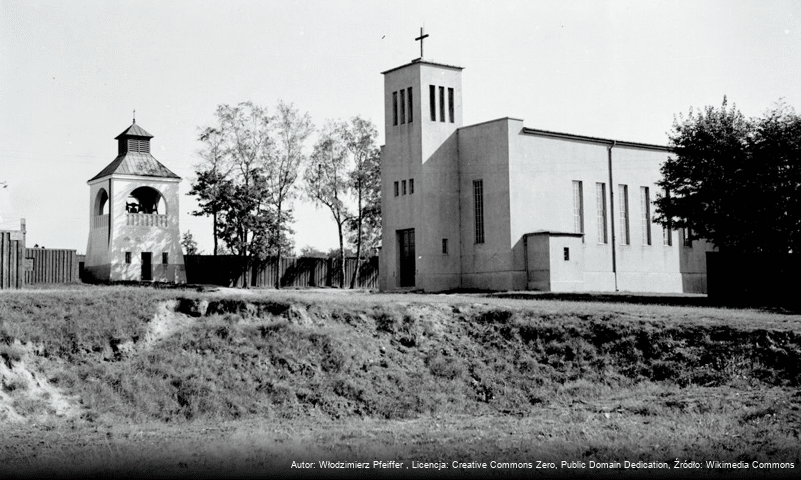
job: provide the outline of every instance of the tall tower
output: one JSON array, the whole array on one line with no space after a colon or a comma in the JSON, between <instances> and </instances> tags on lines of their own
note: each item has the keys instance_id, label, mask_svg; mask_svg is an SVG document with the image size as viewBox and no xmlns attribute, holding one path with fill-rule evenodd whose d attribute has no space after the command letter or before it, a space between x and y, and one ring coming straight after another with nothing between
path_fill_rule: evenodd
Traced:
<instances>
[{"instance_id":1,"label":"tall tower","mask_svg":"<svg viewBox=\"0 0 801 480\"><path fill-rule=\"evenodd\" d=\"M457 131L462 126L461 67L432 62L421 57L406 64L384 72L385 140L381 155L383 236L380 257L380 288L389 290L403 288L430 290L445 290L460 287L459 169Z\"/></svg>"},{"instance_id":2,"label":"tall tower","mask_svg":"<svg viewBox=\"0 0 801 480\"><path fill-rule=\"evenodd\" d=\"M178 187L181 179L150 154L150 139L154 137L134 122L132 125L115 138L118 142L118 155L109 165L87 182L90 187L90 230L85 265L88 274L97 281L155 281L186 283L184 262L180 244Z\"/></svg>"}]
</instances>

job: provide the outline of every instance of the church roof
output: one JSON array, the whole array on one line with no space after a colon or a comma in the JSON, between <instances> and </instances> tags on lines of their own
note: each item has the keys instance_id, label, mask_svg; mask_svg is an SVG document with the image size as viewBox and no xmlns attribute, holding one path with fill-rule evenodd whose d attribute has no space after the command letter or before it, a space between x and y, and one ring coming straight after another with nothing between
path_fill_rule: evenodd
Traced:
<instances>
[{"instance_id":1,"label":"church roof","mask_svg":"<svg viewBox=\"0 0 801 480\"><path fill-rule=\"evenodd\" d=\"M140 137L153 138L153 135L150 134L138 125L136 124L134 119L134 123L114 139L119 139L124 136L133 136Z\"/></svg>"},{"instance_id":2,"label":"church roof","mask_svg":"<svg viewBox=\"0 0 801 480\"><path fill-rule=\"evenodd\" d=\"M133 175L155 177L180 179L180 177L171 171L157 160L150 153L128 152L119 155L107 166L99 173L89 180L90 182L103 177L115 174Z\"/></svg>"},{"instance_id":3,"label":"church roof","mask_svg":"<svg viewBox=\"0 0 801 480\"><path fill-rule=\"evenodd\" d=\"M459 66L451 65L425 60L421 58L413 60L409 63L381 72L382 74L386 74L406 67L410 65L418 64L429 65L440 67L448 68L458 70L462 70L465 68Z\"/></svg>"}]
</instances>

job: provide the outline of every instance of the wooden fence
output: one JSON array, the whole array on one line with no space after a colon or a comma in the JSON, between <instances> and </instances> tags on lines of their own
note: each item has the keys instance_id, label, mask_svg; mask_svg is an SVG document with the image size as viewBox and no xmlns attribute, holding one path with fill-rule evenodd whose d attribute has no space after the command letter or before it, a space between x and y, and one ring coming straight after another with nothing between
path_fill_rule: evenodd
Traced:
<instances>
[{"instance_id":1,"label":"wooden fence","mask_svg":"<svg viewBox=\"0 0 801 480\"><path fill-rule=\"evenodd\" d=\"M77 282L79 278L79 263L75 250L61 249L25 248L25 255L27 263L27 267L25 273L25 284L50 283L68 283Z\"/></svg>"},{"instance_id":2,"label":"wooden fence","mask_svg":"<svg viewBox=\"0 0 801 480\"><path fill-rule=\"evenodd\" d=\"M251 269L249 282L251 287L270 287L274 286L276 269L280 271L282 287L339 287L338 271L339 265L338 259L300 257L282 257L279 262L275 257L253 265ZM188 283L203 284L212 284L224 286L237 286L242 284L242 259L236 256L228 255L213 256L209 255L184 255ZM356 286L360 288L376 288L378 279L378 257L373 257L362 264ZM345 258L345 287L349 287L352 276L357 264L357 258Z\"/></svg>"},{"instance_id":3,"label":"wooden fence","mask_svg":"<svg viewBox=\"0 0 801 480\"><path fill-rule=\"evenodd\" d=\"M25 229L23 222L21 231L0 231L0 289L21 289L25 282Z\"/></svg>"}]
</instances>

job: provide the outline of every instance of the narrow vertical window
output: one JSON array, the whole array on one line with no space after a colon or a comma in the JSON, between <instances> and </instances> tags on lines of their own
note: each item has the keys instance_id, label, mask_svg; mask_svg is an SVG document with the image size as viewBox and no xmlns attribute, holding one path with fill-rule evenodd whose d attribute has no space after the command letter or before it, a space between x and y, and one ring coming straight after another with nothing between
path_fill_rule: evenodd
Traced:
<instances>
[{"instance_id":1,"label":"narrow vertical window","mask_svg":"<svg viewBox=\"0 0 801 480\"><path fill-rule=\"evenodd\" d=\"M440 116L440 120L441 122L445 122L445 92L444 87L439 86L439 102Z\"/></svg>"},{"instance_id":2,"label":"narrow vertical window","mask_svg":"<svg viewBox=\"0 0 801 480\"><path fill-rule=\"evenodd\" d=\"M672 246L672 228L670 223L668 219L668 224L662 227L663 237L663 246ZM665 197L669 198L671 192L667 191L663 191Z\"/></svg>"},{"instance_id":3,"label":"narrow vertical window","mask_svg":"<svg viewBox=\"0 0 801 480\"><path fill-rule=\"evenodd\" d=\"M448 253L448 239L444 238L442 240L442 254L447 255Z\"/></svg>"},{"instance_id":4,"label":"narrow vertical window","mask_svg":"<svg viewBox=\"0 0 801 480\"><path fill-rule=\"evenodd\" d=\"M630 245L630 233L629 210L629 204L628 189L627 185L619 185L620 224L620 245Z\"/></svg>"},{"instance_id":5,"label":"narrow vertical window","mask_svg":"<svg viewBox=\"0 0 801 480\"><path fill-rule=\"evenodd\" d=\"M430 85L430 115L432 121L436 121L436 88L434 85Z\"/></svg>"},{"instance_id":6,"label":"narrow vertical window","mask_svg":"<svg viewBox=\"0 0 801 480\"><path fill-rule=\"evenodd\" d=\"M563 250L563 257L565 261L569 261L570 259L570 252L569 247L564 247Z\"/></svg>"},{"instance_id":7,"label":"narrow vertical window","mask_svg":"<svg viewBox=\"0 0 801 480\"><path fill-rule=\"evenodd\" d=\"M394 183L394 195L395 197L399 196L399 183L400 182L396 181Z\"/></svg>"},{"instance_id":8,"label":"narrow vertical window","mask_svg":"<svg viewBox=\"0 0 801 480\"><path fill-rule=\"evenodd\" d=\"M125 252L125 263L130 265L132 256L131 252Z\"/></svg>"},{"instance_id":9,"label":"narrow vertical window","mask_svg":"<svg viewBox=\"0 0 801 480\"><path fill-rule=\"evenodd\" d=\"M474 202L475 224L475 244L484 243L484 232L483 209L483 180L473 180L474 192Z\"/></svg>"},{"instance_id":10,"label":"narrow vertical window","mask_svg":"<svg viewBox=\"0 0 801 480\"><path fill-rule=\"evenodd\" d=\"M651 232L650 203L649 191L649 187L640 187L641 195L641 223L642 245L652 245Z\"/></svg>"},{"instance_id":11,"label":"narrow vertical window","mask_svg":"<svg viewBox=\"0 0 801 480\"><path fill-rule=\"evenodd\" d=\"M448 88L448 101L449 115L449 119L450 123L454 123L455 122L454 109L454 89L452 88Z\"/></svg>"},{"instance_id":12,"label":"narrow vertical window","mask_svg":"<svg viewBox=\"0 0 801 480\"><path fill-rule=\"evenodd\" d=\"M584 220L583 197L583 189L581 181L573 181L573 198L574 230L575 233L584 233Z\"/></svg>"},{"instance_id":13,"label":"narrow vertical window","mask_svg":"<svg viewBox=\"0 0 801 480\"><path fill-rule=\"evenodd\" d=\"M414 179L409 179L409 195L414 194Z\"/></svg>"},{"instance_id":14,"label":"narrow vertical window","mask_svg":"<svg viewBox=\"0 0 801 480\"><path fill-rule=\"evenodd\" d=\"M401 183L402 196L407 194L407 184L406 180L402 180Z\"/></svg>"},{"instance_id":15,"label":"narrow vertical window","mask_svg":"<svg viewBox=\"0 0 801 480\"><path fill-rule=\"evenodd\" d=\"M405 90L401 88L400 93L400 123L402 124L406 123L406 99Z\"/></svg>"},{"instance_id":16,"label":"narrow vertical window","mask_svg":"<svg viewBox=\"0 0 801 480\"><path fill-rule=\"evenodd\" d=\"M408 123L412 123L413 121L413 106L412 87L408 87L407 90L408 112Z\"/></svg>"},{"instance_id":17,"label":"narrow vertical window","mask_svg":"<svg viewBox=\"0 0 801 480\"><path fill-rule=\"evenodd\" d=\"M692 247L692 235L690 227L686 227L682 229L683 235L683 246L688 247Z\"/></svg>"},{"instance_id":18,"label":"narrow vertical window","mask_svg":"<svg viewBox=\"0 0 801 480\"><path fill-rule=\"evenodd\" d=\"M398 125L398 103L397 92L393 92L392 96L393 108L393 125Z\"/></svg>"},{"instance_id":19,"label":"narrow vertical window","mask_svg":"<svg viewBox=\"0 0 801 480\"><path fill-rule=\"evenodd\" d=\"M163 252L162 255L162 264L166 264L165 265L169 263L168 258L169 260L169 256L168 252Z\"/></svg>"},{"instance_id":20,"label":"narrow vertical window","mask_svg":"<svg viewBox=\"0 0 801 480\"><path fill-rule=\"evenodd\" d=\"M603 244L607 243L607 229L606 222L607 218L606 201L605 183L596 183L596 196L597 218L596 222L597 224L597 241L599 244Z\"/></svg>"}]
</instances>

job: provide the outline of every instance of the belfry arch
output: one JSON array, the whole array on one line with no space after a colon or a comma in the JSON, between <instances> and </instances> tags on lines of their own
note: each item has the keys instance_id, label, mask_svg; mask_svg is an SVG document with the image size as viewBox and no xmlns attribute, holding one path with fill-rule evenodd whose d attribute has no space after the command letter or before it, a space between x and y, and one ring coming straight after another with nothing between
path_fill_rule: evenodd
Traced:
<instances>
[{"instance_id":1,"label":"belfry arch","mask_svg":"<svg viewBox=\"0 0 801 480\"><path fill-rule=\"evenodd\" d=\"M163 215L167 215L167 205L163 195L157 190L151 187L143 186L134 189L128 196L126 200L126 209L127 213L151 214Z\"/></svg>"},{"instance_id":2,"label":"belfry arch","mask_svg":"<svg viewBox=\"0 0 801 480\"><path fill-rule=\"evenodd\" d=\"M108 194L105 189L106 188L101 188L97 193L93 207L93 211L95 216L103 215L107 215L109 212L109 198Z\"/></svg>"}]
</instances>

